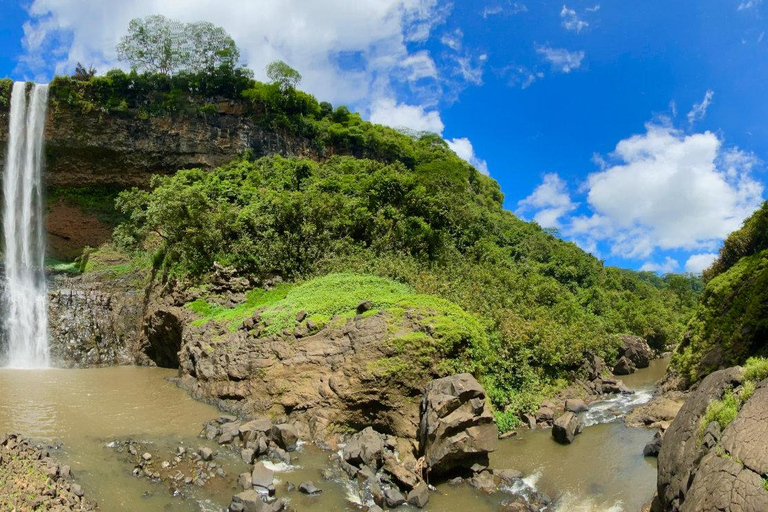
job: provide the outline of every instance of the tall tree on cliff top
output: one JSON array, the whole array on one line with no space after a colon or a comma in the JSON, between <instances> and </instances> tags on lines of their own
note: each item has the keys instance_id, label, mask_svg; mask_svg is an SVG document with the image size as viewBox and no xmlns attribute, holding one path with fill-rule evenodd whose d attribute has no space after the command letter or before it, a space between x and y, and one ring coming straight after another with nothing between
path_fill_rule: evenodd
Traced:
<instances>
[{"instance_id":1,"label":"tall tree on cliff top","mask_svg":"<svg viewBox=\"0 0 768 512\"><path fill-rule=\"evenodd\" d=\"M130 22L127 33L120 41L117 47L118 58L129 63L135 70L160 73L171 75L180 71L203 72L222 66L234 67L239 59L239 51L234 41L224 29L207 22L199 22L186 24L160 15L153 15L142 18L136 18Z\"/></svg>"}]
</instances>

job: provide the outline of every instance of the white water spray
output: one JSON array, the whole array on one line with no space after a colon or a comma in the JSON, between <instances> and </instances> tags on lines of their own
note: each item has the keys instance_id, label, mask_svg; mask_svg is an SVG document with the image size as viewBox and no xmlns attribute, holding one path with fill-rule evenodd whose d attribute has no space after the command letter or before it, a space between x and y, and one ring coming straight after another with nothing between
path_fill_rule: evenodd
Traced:
<instances>
[{"instance_id":1,"label":"white water spray","mask_svg":"<svg viewBox=\"0 0 768 512\"><path fill-rule=\"evenodd\" d=\"M48 367L47 316L47 290L44 271L45 245L43 218L43 207L42 173L44 130L47 107L48 85L32 85L28 95L26 82L15 82L12 89L8 147L3 180L4 212L3 224L5 247L5 334L7 345L7 366L18 368Z\"/></svg>"}]
</instances>

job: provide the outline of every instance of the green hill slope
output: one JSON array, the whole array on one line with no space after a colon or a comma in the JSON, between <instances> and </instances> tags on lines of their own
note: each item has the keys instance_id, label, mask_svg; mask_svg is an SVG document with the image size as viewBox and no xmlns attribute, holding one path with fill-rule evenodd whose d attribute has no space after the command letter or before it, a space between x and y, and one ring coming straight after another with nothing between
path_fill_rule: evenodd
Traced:
<instances>
[{"instance_id":1,"label":"green hill slope","mask_svg":"<svg viewBox=\"0 0 768 512\"><path fill-rule=\"evenodd\" d=\"M718 258L704 274L707 281L701 300L688 326L686 335L673 359L673 364L690 383L719 368L744 363L750 356L757 355L765 356L768 352L768 203L764 203L744 224L741 229L732 233L726 240Z\"/></svg>"}]
</instances>

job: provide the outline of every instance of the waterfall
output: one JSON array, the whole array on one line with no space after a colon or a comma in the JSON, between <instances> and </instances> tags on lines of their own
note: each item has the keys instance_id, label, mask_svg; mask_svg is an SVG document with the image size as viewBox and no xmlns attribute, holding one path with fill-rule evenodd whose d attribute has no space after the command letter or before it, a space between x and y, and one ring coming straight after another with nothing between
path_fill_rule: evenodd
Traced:
<instances>
[{"instance_id":1,"label":"waterfall","mask_svg":"<svg viewBox=\"0 0 768 512\"><path fill-rule=\"evenodd\" d=\"M24 368L46 367L48 363L47 316L47 290L44 269L45 245L43 192L41 175L43 158L44 129L47 107L48 85L32 85L27 95L27 83L15 82L12 89L8 144L3 181L4 211L3 223L5 247L5 337L7 345L7 363L9 367Z\"/></svg>"}]
</instances>

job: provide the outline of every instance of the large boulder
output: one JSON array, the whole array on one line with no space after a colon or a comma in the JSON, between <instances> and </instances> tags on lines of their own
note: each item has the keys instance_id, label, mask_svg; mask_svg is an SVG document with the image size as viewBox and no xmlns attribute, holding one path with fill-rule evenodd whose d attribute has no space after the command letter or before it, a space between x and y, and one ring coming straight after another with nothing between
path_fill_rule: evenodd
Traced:
<instances>
[{"instance_id":1,"label":"large boulder","mask_svg":"<svg viewBox=\"0 0 768 512\"><path fill-rule=\"evenodd\" d=\"M712 373L702 381L696 390L692 392L664 435L664 440L659 453L657 489L661 510L677 512L682 510L698 467L698 463L706 456L709 450L706 445L700 444L698 439L701 419L711 401L722 397L724 392L741 384L742 380L742 370L738 366Z\"/></svg>"},{"instance_id":2,"label":"large boulder","mask_svg":"<svg viewBox=\"0 0 768 512\"><path fill-rule=\"evenodd\" d=\"M753 395L744 405L736 418L723 430L718 447L709 451L697 468L686 497L680 508L681 512L755 512L768 510L768 487L764 479L768 472L768 379L756 389ZM711 438L701 443L714 447Z\"/></svg>"},{"instance_id":3,"label":"large boulder","mask_svg":"<svg viewBox=\"0 0 768 512\"><path fill-rule=\"evenodd\" d=\"M371 427L367 427L366 429L353 435L348 441L343 449L342 456L347 463L357 466L364 464L375 470L381 466L384 456L384 450L386 443L385 436L377 432Z\"/></svg>"},{"instance_id":4,"label":"large boulder","mask_svg":"<svg viewBox=\"0 0 768 512\"><path fill-rule=\"evenodd\" d=\"M613 373L616 375L627 375L631 374L635 372L636 368L633 362L626 356L621 356L618 360L613 369Z\"/></svg>"},{"instance_id":5,"label":"large boulder","mask_svg":"<svg viewBox=\"0 0 768 512\"><path fill-rule=\"evenodd\" d=\"M486 404L486 392L471 374L466 373L434 380L427 385L421 402L419 436L421 452L424 456L428 470L434 474L446 473L454 470L469 469L476 465L488 467L488 454L496 449L498 432L492 413Z\"/></svg>"},{"instance_id":6,"label":"large boulder","mask_svg":"<svg viewBox=\"0 0 768 512\"><path fill-rule=\"evenodd\" d=\"M553 438L558 442L562 444L569 444L573 442L575 438L582 430L583 424L575 413L569 411L560 416L554 423L552 431Z\"/></svg>"},{"instance_id":7,"label":"large boulder","mask_svg":"<svg viewBox=\"0 0 768 512\"><path fill-rule=\"evenodd\" d=\"M622 345L619 350L618 354L619 358L624 357L631 361L636 368L647 368L654 356L654 353L644 338L636 336L626 335L622 337Z\"/></svg>"}]
</instances>

